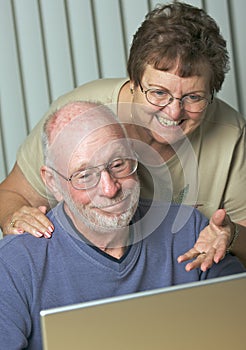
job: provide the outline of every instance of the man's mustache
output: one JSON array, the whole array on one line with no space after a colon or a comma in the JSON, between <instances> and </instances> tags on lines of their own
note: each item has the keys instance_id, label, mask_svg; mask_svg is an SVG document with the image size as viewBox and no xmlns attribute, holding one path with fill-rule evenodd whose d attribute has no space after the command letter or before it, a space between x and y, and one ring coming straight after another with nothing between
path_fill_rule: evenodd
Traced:
<instances>
[{"instance_id":1,"label":"man's mustache","mask_svg":"<svg viewBox=\"0 0 246 350\"><path fill-rule=\"evenodd\" d=\"M119 193L118 193L117 197L116 197L112 199L104 198L103 202L99 204L97 204L92 201L92 202L89 206L90 209L101 209L109 207L117 204L123 201L128 197L132 195L132 190L128 189L127 189L125 190L124 190Z\"/></svg>"}]
</instances>

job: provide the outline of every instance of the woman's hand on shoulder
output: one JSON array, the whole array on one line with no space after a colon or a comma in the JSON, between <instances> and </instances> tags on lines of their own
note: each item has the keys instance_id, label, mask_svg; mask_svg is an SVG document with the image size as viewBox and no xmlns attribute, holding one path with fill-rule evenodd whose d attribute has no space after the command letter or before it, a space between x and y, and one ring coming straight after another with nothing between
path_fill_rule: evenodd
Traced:
<instances>
[{"instance_id":1,"label":"woman's hand on shoulder","mask_svg":"<svg viewBox=\"0 0 246 350\"><path fill-rule=\"evenodd\" d=\"M12 215L7 217L5 222L3 226L3 235L14 234L21 234L27 232L31 234L36 237L40 238L41 237L50 238L54 229L54 226L46 216L47 208L46 206L40 206L36 208L29 206L23 206Z\"/></svg>"}]
</instances>

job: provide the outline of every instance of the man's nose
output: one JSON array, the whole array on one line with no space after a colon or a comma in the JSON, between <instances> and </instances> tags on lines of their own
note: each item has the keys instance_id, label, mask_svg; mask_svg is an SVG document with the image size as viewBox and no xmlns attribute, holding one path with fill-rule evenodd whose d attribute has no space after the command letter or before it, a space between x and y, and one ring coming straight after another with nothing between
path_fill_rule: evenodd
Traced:
<instances>
[{"instance_id":1,"label":"man's nose","mask_svg":"<svg viewBox=\"0 0 246 350\"><path fill-rule=\"evenodd\" d=\"M100 183L99 184L102 194L103 195L108 197L111 198L115 197L115 196L121 188L121 185L117 179L111 176L109 172L107 170L103 170L101 173Z\"/></svg>"}]
</instances>

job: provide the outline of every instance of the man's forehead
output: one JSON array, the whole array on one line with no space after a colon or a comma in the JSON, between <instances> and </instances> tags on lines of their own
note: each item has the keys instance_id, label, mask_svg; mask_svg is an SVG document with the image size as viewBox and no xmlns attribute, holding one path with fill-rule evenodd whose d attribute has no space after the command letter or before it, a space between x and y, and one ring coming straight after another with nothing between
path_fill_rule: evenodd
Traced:
<instances>
[{"instance_id":1,"label":"man's forehead","mask_svg":"<svg viewBox=\"0 0 246 350\"><path fill-rule=\"evenodd\" d=\"M130 156L131 152L130 144L128 139L122 129L120 125L107 125L109 126L104 126L93 131L79 142L73 153L71 154L71 158L84 158L88 160L99 161L104 159L106 161L112 156L114 155L118 157L125 156Z\"/></svg>"},{"instance_id":2,"label":"man's forehead","mask_svg":"<svg viewBox=\"0 0 246 350\"><path fill-rule=\"evenodd\" d=\"M111 147L110 144L116 140L125 139L124 131L118 122L109 118L102 118L99 116L93 119L82 116L75 119L65 126L55 139L49 149L52 158L55 157L63 157L63 163L70 162L73 157L78 157L78 153L81 153L81 156L92 154L103 148L105 150Z\"/></svg>"},{"instance_id":3,"label":"man's forehead","mask_svg":"<svg viewBox=\"0 0 246 350\"><path fill-rule=\"evenodd\" d=\"M51 140L51 144L56 143L67 140L72 134L74 138L83 140L82 139L90 135L91 133L101 129L108 126L116 127L114 128L119 127L117 121L111 117L107 115L99 114L98 113L94 115L78 115L68 122L62 125L60 129L53 133L53 136Z\"/></svg>"},{"instance_id":4,"label":"man's forehead","mask_svg":"<svg viewBox=\"0 0 246 350\"><path fill-rule=\"evenodd\" d=\"M122 128L118 123L116 124L108 123L110 124L105 125L89 130L86 132L83 131L84 136L83 137L83 141L82 139L83 144L92 144L97 141L102 141L102 142L107 139L108 141L113 140L121 138L121 139L126 137L126 136Z\"/></svg>"},{"instance_id":5,"label":"man's forehead","mask_svg":"<svg viewBox=\"0 0 246 350\"><path fill-rule=\"evenodd\" d=\"M100 133L96 133L93 135L91 135L83 140L74 151L71 156L80 156L80 157L84 156L88 159L102 159L105 157L110 157L110 155L117 154L117 156L129 156L132 152L130 145L129 140L119 133L100 135Z\"/></svg>"}]
</instances>

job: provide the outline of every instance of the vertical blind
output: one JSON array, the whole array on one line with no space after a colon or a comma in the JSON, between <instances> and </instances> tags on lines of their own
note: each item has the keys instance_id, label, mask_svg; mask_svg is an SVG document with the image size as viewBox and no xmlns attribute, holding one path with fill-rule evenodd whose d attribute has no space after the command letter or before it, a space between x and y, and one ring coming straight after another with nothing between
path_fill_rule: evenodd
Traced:
<instances>
[{"instance_id":1,"label":"vertical blind","mask_svg":"<svg viewBox=\"0 0 246 350\"><path fill-rule=\"evenodd\" d=\"M88 81L99 78L110 77L126 77L126 63L133 34L142 22L146 13L158 4L166 1L133 0L0 0L0 146L0 181L4 179L14 165L17 149L31 130L47 110L51 102L59 96ZM246 67L244 60L246 55L245 22L246 4L244 0L187 0L188 3L205 9L219 24L223 35L227 41L231 62L231 68L219 96L242 113L246 114L246 100L242 97L246 96Z\"/></svg>"}]
</instances>

